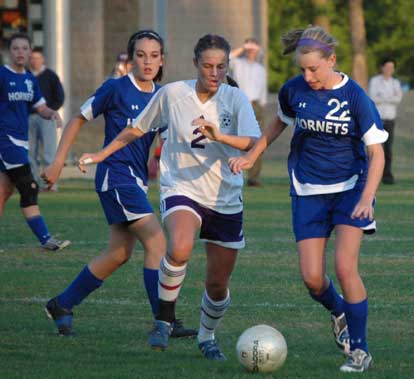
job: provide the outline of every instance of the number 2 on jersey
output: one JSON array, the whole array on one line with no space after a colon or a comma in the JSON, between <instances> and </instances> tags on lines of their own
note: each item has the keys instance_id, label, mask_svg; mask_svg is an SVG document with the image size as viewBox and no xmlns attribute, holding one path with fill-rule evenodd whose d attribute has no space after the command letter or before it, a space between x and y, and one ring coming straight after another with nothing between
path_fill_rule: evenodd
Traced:
<instances>
[{"instance_id":1,"label":"number 2 on jersey","mask_svg":"<svg viewBox=\"0 0 414 379\"><path fill-rule=\"evenodd\" d=\"M194 148L199 148L204 149L205 147L205 145L201 143L200 142L205 139L208 138L203 135L197 137L191 141L191 147ZM198 128L196 128L193 132L193 134L197 134L199 133ZM200 117L200 118L204 118L202 114Z\"/></svg>"}]
</instances>

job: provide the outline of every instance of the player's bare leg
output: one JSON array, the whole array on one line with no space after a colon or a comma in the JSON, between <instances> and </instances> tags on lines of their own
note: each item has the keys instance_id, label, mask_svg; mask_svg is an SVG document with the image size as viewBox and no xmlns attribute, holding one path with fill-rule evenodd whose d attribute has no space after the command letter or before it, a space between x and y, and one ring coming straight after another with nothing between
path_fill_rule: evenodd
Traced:
<instances>
[{"instance_id":1,"label":"player's bare leg","mask_svg":"<svg viewBox=\"0 0 414 379\"><path fill-rule=\"evenodd\" d=\"M359 228L347 225L337 225L336 229L335 252L335 267L337 277L341 285L345 300L344 305L346 318L349 330L350 340L350 353L348 359L339 369L344 372L361 372L367 370L372 364L372 357L369 352L366 337L366 328L368 312L368 302L366 290L358 270L358 260L363 231Z\"/></svg>"},{"instance_id":2,"label":"player's bare leg","mask_svg":"<svg viewBox=\"0 0 414 379\"><path fill-rule=\"evenodd\" d=\"M308 289L311 297L316 301L322 304L325 308L329 310L331 314L332 331L337 345L343 353L349 354L349 337L347 324L343 307L343 300L337 292L332 282L326 274L326 264L325 251L327 242L327 238L310 238L298 242L299 262L300 269L303 281Z\"/></svg>"},{"instance_id":3,"label":"player's bare leg","mask_svg":"<svg viewBox=\"0 0 414 379\"><path fill-rule=\"evenodd\" d=\"M1 172L0 173L0 217L2 216L4 211L5 205L8 200L13 193L14 191L14 186L7 175L5 173Z\"/></svg>"}]
</instances>

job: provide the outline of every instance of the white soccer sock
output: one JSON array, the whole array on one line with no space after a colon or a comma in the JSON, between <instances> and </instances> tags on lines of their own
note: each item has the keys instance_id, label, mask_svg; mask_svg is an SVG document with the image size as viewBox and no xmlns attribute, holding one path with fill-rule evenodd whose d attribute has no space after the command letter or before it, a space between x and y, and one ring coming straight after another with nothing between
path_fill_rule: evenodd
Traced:
<instances>
[{"instance_id":1,"label":"white soccer sock","mask_svg":"<svg viewBox=\"0 0 414 379\"><path fill-rule=\"evenodd\" d=\"M198 334L197 338L199 343L216 338L214 333L225 313L230 304L230 291L228 290L226 298L222 300L218 301L214 301L211 299L209 297L206 290L205 290L202 297L201 308L201 312L200 325Z\"/></svg>"},{"instance_id":2,"label":"white soccer sock","mask_svg":"<svg viewBox=\"0 0 414 379\"><path fill-rule=\"evenodd\" d=\"M187 263L181 266L174 266L168 263L164 256L160 264L159 274L158 289L159 299L164 301L171 302L175 301L179 294L183 280L184 281L185 276Z\"/></svg>"}]
</instances>

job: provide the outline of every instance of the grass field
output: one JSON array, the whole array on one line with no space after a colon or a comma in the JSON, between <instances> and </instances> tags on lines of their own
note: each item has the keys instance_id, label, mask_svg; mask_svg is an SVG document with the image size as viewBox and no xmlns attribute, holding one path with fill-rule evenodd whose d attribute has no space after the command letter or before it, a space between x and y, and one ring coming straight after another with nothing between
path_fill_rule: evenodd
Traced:
<instances>
[{"instance_id":1,"label":"grass field","mask_svg":"<svg viewBox=\"0 0 414 379\"><path fill-rule=\"evenodd\" d=\"M142 250L138 246L134 257L109 279L101 289L90 296L75 312L76 338L58 338L53 324L45 318L42 309L47 299L61 291L89 260L105 247L107 238L106 228L91 180L63 180L60 193L41 195L41 205L52 231L72 240L74 244L65 251L54 253L44 252L37 248L34 238L28 231L18 210L18 197L13 197L0 224L1 231L0 300L0 378L94 378L236 378L267 377L263 375L245 373L236 361L235 346L238 337L244 329L255 324L263 323L275 326L285 335L289 349L287 363L272 377L281 378L329 378L344 377L337 371L344 358L336 350L331 334L328 314L309 299L299 277L294 243L291 231L287 180L281 162L274 166L267 162L264 173L265 187L245 190L245 229L247 248L241 253L232 280L232 304L218 332L218 337L229 360L222 364L210 363L201 357L193 340L173 341L166 353L152 352L146 345L146 333L150 328L150 312L142 285ZM365 239L361 255L361 271L368 289L370 302L369 340L376 367L363 377L370 378L414 378L414 336L412 326L414 322L414 257L413 252L414 177L407 174L394 186L381 188L378 194L377 218L379 229L377 235ZM205 260L202 244L196 245L178 307L178 314L191 326L198 326L200 296L202 292ZM332 273L332 246L329 246L329 269ZM154 188L150 194L155 205L158 198Z\"/></svg>"},{"instance_id":2,"label":"grass field","mask_svg":"<svg viewBox=\"0 0 414 379\"><path fill-rule=\"evenodd\" d=\"M172 340L167 352L157 353L150 350L146 343L151 317L142 283L142 251L139 246L129 264L123 266L97 291L75 310L74 324L77 334L75 338L59 338L52 323L44 317L43 306L48 299L63 290L88 261L106 247L107 229L91 180L62 180L58 194L41 194L40 204L52 232L73 241L71 248L58 253L42 252L36 245L18 210L18 197L14 196L8 204L0 225L0 378L239 378L327 378L360 377L338 373L338 367L345 360L336 349L331 335L329 315L308 297L299 277L294 241L291 230L288 186L283 159L287 145L284 139L269 151L263 175L264 188L245 190L245 232L248 246L241 253L231 282L232 304L217 334L221 345L229 360L217 365L202 358L193 340ZM378 234L365 238L361 252L360 269L369 292L370 310L368 332L370 348L374 358L374 369L364 374L364 378L414 379L414 172L412 166L414 140L411 114L411 123L400 130L396 143L396 175L399 182L393 186L382 186L378 193L377 214ZM235 351L236 339L246 328L259 323L269 324L278 328L286 336L289 352L285 365L273 375L248 374L238 364ZM202 244L197 243L178 305L178 315L190 326L198 326L200 297L203 287L205 260ZM332 273L332 245L328 246L329 273ZM157 191L154 187L150 193L153 204L157 205Z\"/></svg>"}]
</instances>

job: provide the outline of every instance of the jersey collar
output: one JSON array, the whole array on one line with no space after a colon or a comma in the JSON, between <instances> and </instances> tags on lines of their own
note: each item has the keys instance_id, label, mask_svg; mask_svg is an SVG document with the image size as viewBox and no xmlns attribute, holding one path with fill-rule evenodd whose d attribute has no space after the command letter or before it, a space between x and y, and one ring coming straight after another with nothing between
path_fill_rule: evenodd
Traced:
<instances>
[{"instance_id":1,"label":"jersey collar","mask_svg":"<svg viewBox=\"0 0 414 379\"><path fill-rule=\"evenodd\" d=\"M26 72L25 68L22 72L18 72L12 69L9 65L5 64L4 67L10 71L16 74L25 74Z\"/></svg>"},{"instance_id":2,"label":"jersey collar","mask_svg":"<svg viewBox=\"0 0 414 379\"><path fill-rule=\"evenodd\" d=\"M349 81L349 77L344 73L340 72L339 73L342 77L343 78L340 83L339 83L332 87L333 90L338 89L344 86L345 86L345 84Z\"/></svg>"},{"instance_id":3,"label":"jersey collar","mask_svg":"<svg viewBox=\"0 0 414 379\"><path fill-rule=\"evenodd\" d=\"M141 92L145 92L139 86L135 80L134 76L132 72L128 73L128 76L133 85ZM148 93L153 93L155 90L155 85L153 81L152 82L152 90Z\"/></svg>"}]
</instances>

